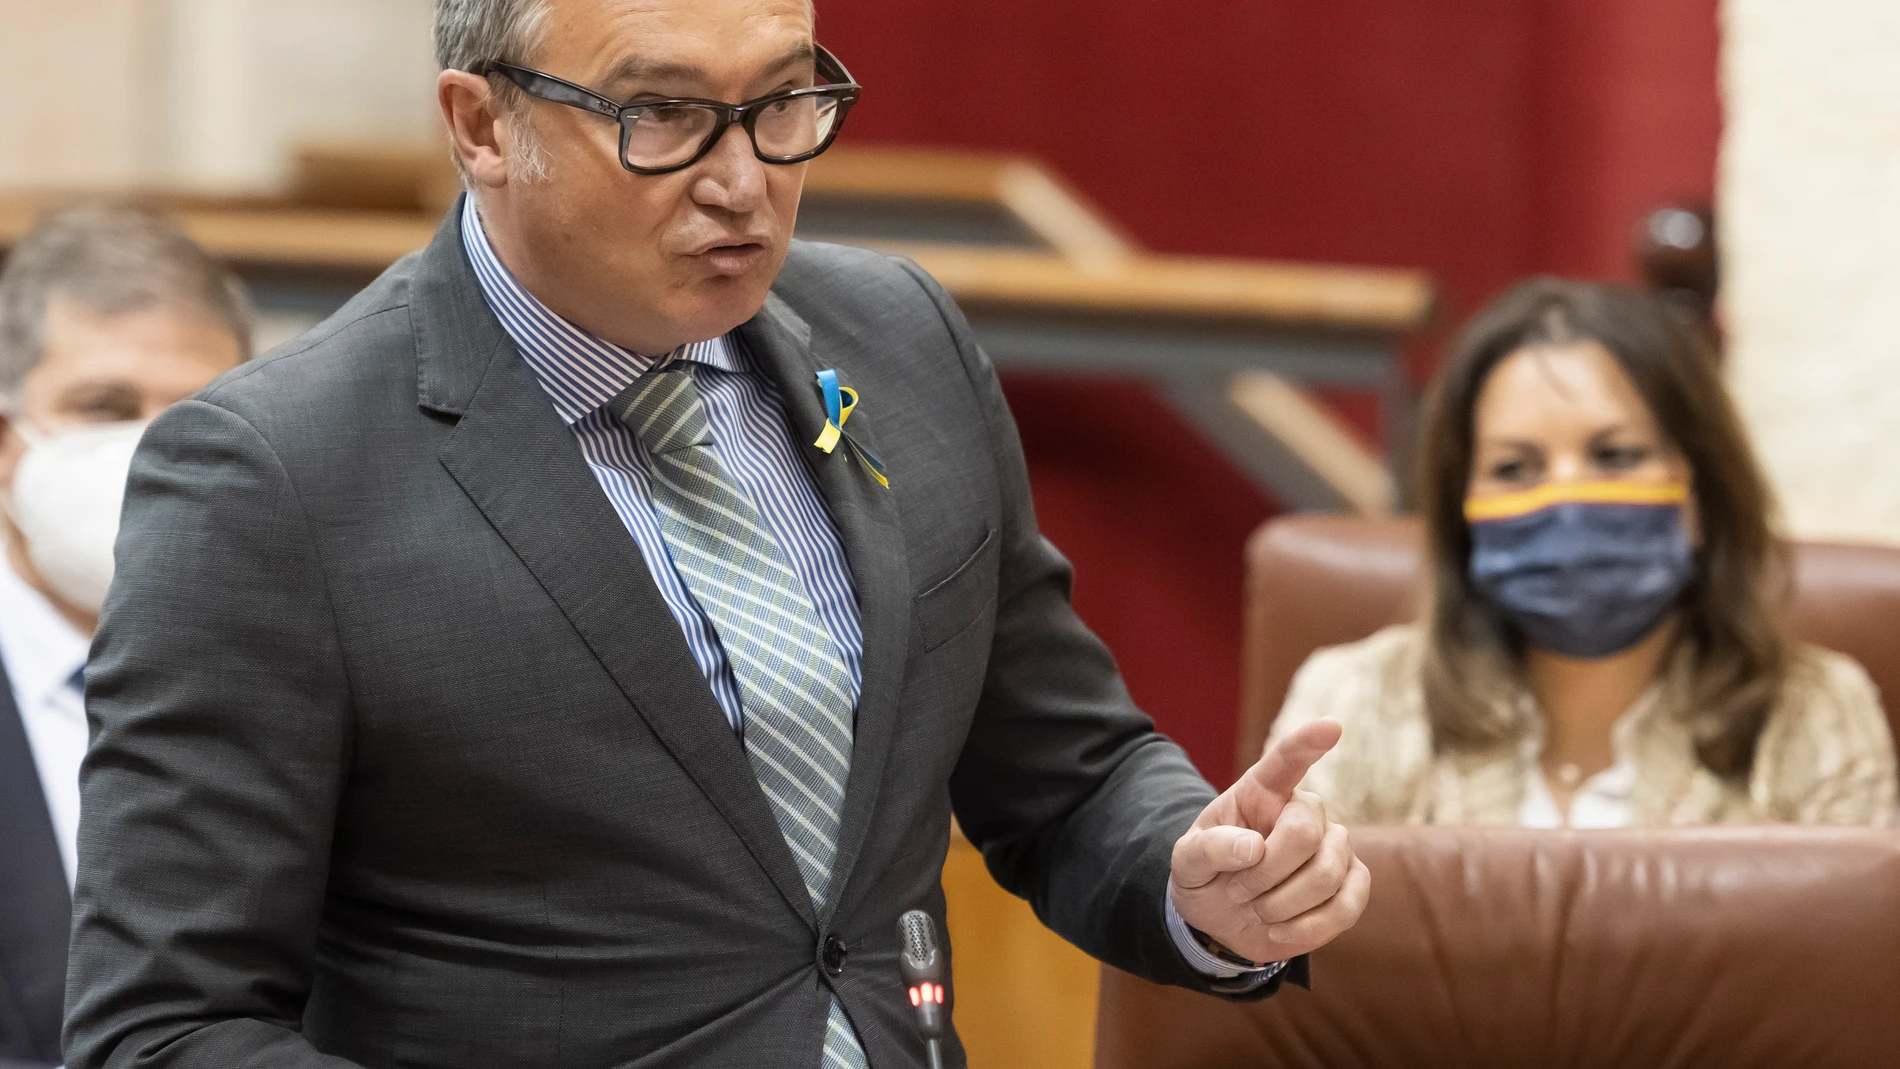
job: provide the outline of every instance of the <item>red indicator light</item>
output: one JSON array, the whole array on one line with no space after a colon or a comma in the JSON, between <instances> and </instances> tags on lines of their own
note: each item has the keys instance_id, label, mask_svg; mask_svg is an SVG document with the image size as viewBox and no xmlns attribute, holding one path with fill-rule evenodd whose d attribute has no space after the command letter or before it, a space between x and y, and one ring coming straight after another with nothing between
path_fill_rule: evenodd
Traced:
<instances>
[{"instance_id":1,"label":"red indicator light","mask_svg":"<svg viewBox=\"0 0 1900 1069\"><path fill-rule=\"evenodd\" d=\"M939 1004L943 1004L945 997L944 988L940 985L934 985L934 1001Z\"/></svg>"},{"instance_id":2,"label":"red indicator light","mask_svg":"<svg viewBox=\"0 0 1900 1069\"><path fill-rule=\"evenodd\" d=\"M914 1007L921 1005L922 999L919 989L916 987L909 988L909 997Z\"/></svg>"}]
</instances>

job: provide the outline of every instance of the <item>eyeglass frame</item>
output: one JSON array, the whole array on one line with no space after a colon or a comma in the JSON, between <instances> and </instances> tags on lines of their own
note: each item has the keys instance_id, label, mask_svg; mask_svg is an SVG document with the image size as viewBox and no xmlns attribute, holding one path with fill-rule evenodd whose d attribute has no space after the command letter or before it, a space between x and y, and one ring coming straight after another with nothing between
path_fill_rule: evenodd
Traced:
<instances>
[{"instance_id":1,"label":"eyeglass frame","mask_svg":"<svg viewBox=\"0 0 1900 1069\"><path fill-rule=\"evenodd\" d=\"M737 104L704 98L682 97L638 100L622 104L578 84L546 73L500 61L491 61L470 72L480 77L503 76L530 96L613 119L620 128L619 160L626 171L643 176L665 175L689 168L709 154L733 125L743 126L757 159L768 164L789 165L809 160L825 152L838 137L850 108L860 99L862 89L832 52L814 42L816 73L828 80L823 84L771 94ZM680 163L656 168L634 166L628 159L632 130L627 114L635 109L687 104L713 110L720 119L691 157ZM837 113L828 135L812 151L788 157L769 156L760 149L755 131L759 113L768 105L809 96L831 96L837 100Z\"/></svg>"}]
</instances>

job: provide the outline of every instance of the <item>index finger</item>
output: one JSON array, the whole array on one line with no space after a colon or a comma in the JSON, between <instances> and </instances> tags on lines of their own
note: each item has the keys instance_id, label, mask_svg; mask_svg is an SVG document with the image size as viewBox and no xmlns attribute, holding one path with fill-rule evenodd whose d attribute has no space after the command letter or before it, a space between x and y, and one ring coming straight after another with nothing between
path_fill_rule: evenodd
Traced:
<instances>
[{"instance_id":1,"label":"index finger","mask_svg":"<svg viewBox=\"0 0 1900 1069\"><path fill-rule=\"evenodd\" d=\"M1247 808L1263 823L1255 825L1258 830L1268 830L1314 763L1335 747L1343 733L1342 725L1331 719L1321 719L1302 725L1271 746L1243 777L1247 787Z\"/></svg>"}]
</instances>

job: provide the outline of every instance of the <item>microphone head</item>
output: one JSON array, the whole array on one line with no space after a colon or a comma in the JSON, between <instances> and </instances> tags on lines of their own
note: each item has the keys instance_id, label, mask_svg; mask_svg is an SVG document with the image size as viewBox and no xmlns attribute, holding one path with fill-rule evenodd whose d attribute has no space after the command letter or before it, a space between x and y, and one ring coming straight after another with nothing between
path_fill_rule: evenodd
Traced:
<instances>
[{"instance_id":1,"label":"microphone head","mask_svg":"<svg viewBox=\"0 0 1900 1069\"><path fill-rule=\"evenodd\" d=\"M899 932L902 949L900 955L900 967L905 983L912 986L927 982L940 984L942 980L942 957L937 944L934 922L928 913L921 910L911 910L899 918Z\"/></svg>"}]
</instances>

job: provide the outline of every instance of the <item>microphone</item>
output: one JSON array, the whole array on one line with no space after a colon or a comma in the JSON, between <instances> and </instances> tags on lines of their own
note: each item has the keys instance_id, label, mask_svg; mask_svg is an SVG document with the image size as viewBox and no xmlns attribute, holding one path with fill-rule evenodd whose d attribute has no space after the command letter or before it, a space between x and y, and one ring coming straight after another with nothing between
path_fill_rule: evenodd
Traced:
<instances>
[{"instance_id":1,"label":"microphone","mask_svg":"<svg viewBox=\"0 0 1900 1069\"><path fill-rule=\"evenodd\" d=\"M941 1041L945 1024L944 960L936 941L935 925L929 914L921 910L912 910L900 916L898 925L901 945L900 969L911 1003L916 1009L919 1029L926 1041L930 1069L942 1069Z\"/></svg>"}]
</instances>

